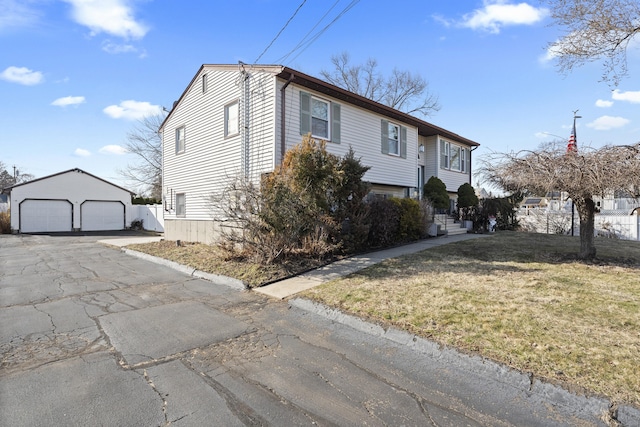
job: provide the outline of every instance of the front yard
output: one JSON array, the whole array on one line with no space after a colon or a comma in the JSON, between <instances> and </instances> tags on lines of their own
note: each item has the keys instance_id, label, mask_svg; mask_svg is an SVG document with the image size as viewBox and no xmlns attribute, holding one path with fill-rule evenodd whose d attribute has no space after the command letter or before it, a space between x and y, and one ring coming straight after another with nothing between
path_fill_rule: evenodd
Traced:
<instances>
[{"instance_id":1,"label":"front yard","mask_svg":"<svg viewBox=\"0 0 640 427\"><path fill-rule=\"evenodd\" d=\"M640 376L637 371L640 364L640 242L603 239L596 240L599 261L584 264L571 258L579 249L579 239L563 236L509 232L500 232L492 238L455 243L378 264L344 279L331 282L306 292L303 296L378 323L403 329L448 346L484 356L577 391L584 390L599 393L619 402L628 402L640 408Z\"/></svg>"}]
</instances>

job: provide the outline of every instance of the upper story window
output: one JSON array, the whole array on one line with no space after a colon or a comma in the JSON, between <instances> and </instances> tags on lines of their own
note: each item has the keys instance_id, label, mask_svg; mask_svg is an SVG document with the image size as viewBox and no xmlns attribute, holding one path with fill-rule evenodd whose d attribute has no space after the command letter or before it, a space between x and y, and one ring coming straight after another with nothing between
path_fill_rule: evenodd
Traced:
<instances>
[{"instance_id":1,"label":"upper story window","mask_svg":"<svg viewBox=\"0 0 640 427\"><path fill-rule=\"evenodd\" d=\"M311 120L312 136L318 137L327 140L329 139L329 103L316 98L312 98Z\"/></svg>"},{"instance_id":2,"label":"upper story window","mask_svg":"<svg viewBox=\"0 0 640 427\"><path fill-rule=\"evenodd\" d=\"M312 137L319 138L336 143L340 143L341 133L341 115L340 104L334 103L321 98L316 97L304 92L300 92L300 133L304 135L311 133Z\"/></svg>"},{"instance_id":3,"label":"upper story window","mask_svg":"<svg viewBox=\"0 0 640 427\"><path fill-rule=\"evenodd\" d=\"M449 142L444 140L440 140L440 168L461 172L467 172L469 161L470 152L469 149Z\"/></svg>"},{"instance_id":4,"label":"upper story window","mask_svg":"<svg viewBox=\"0 0 640 427\"><path fill-rule=\"evenodd\" d=\"M225 106L224 114L225 116L225 137L231 136L235 135L239 133L239 105L237 101L232 103Z\"/></svg>"},{"instance_id":5,"label":"upper story window","mask_svg":"<svg viewBox=\"0 0 640 427\"><path fill-rule=\"evenodd\" d=\"M176 154L181 153L185 151L186 142L185 131L185 126L182 126L176 129L175 148Z\"/></svg>"},{"instance_id":6,"label":"upper story window","mask_svg":"<svg viewBox=\"0 0 640 427\"><path fill-rule=\"evenodd\" d=\"M206 73L202 75L202 92L205 93L207 92L208 86L208 76Z\"/></svg>"},{"instance_id":7,"label":"upper story window","mask_svg":"<svg viewBox=\"0 0 640 427\"><path fill-rule=\"evenodd\" d=\"M388 122L388 153L395 155L400 155L400 130L399 126Z\"/></svg>"},{"instance_id":8,"label":"upper story window","mask_svg":"<svg viewBox=\"0 0 640 427\"><path fill-rule=\"evenodd\" d=\"M381 143L382 147L381 150L383 154L388 154L406 158L407 154L407 128L385 120L381 120Z\"/></svg>"}]
</instances>

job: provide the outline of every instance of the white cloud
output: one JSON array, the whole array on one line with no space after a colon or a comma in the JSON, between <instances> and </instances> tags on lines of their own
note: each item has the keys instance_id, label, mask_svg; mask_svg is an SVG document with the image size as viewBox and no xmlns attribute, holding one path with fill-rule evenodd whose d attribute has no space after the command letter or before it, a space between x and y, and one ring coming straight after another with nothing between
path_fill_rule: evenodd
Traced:
<instances>
[{"instance_id":1,"label":"white cloud","mask_svg":"<svg viewBox=\"0 0 640 427\"><path fill-rule=\"evenodd\" d=\"M91 35L95 35L103 32L109 34L127 39L139 39L145 36L148 30L147 26L140 22L136 21L130 4L131 0L63 0L72 5L72 17L78 23L87 27L91 30Z\"/></svg>"},{"instance_id":2,"label":"white cloud","mask_svg":"<svg viewBox=\"0 0 640 427\"><path fill-rule=\"evenodd\" d=\"M0 78L10 82L17 83L25 85L35 85L45 81L42 73L38 71L33 71L25 67L19 67L11 66L6 69L0 74Z\"/></svg>"},{"instance_id":3,"label":"white cloud","mask_svg":"<svg viewBox=\"0 0 640 427\"><path fill-rule=\"evenodd\" d=\"M28 27L36 24L40 17L40 12L26 4L25 4L24 0L20 1L12 0L2 0L0 3L0 31L12 28Z\"/></svg>"},{"instance_id":4,"label":"white cloud","mask_svg":"<svg viewBox=\"0 0 640 427\"><path fill-rule=\"evenodd\" d=\"M608 130L623 127L631 121L627 119L622 117L617 117L609 116L605 115L598 118L592 122L586 125L596 130Z\"/></svg>"},{"instance_id":5,"label":"white cloud","mask_svg":"<svg viewBox=\"0 0 640 427\"><path fill-rule=\"evenodd\" d=\"M628 91L622 92L616 88L612 93L612 97L614 100L625 101L633 103L640 103L640 91Z\"/></svg>"},{"instance_id":6,"label":"white cloud","mask_svg":"<svg viewBox=\"0 0 640 427\"><path fill-rule=\"evenodd\" d=\"M99 149L99 152L103 154L111 154L122 155L128 153L127 149L121 146L117 145L106 145Z\"/></svg>"},{"instance_id":7,"label":"white cloud","mask_svg":"<svg viewBox=\"0 0 640 427\"><path fill-rule=\"evenodd\" d=\"M77 105L81 104L85 102L85 97L81 96L68 96L66 97L59 98L50 103L52 104L50 105L63 107L71 105Z\"/></svg>"},{"instance_id":8,"label":"white cloud","mask_svg":"<svg viewBox=\"0 0 640 427\"><path fill-rule=\"evenodd\" d=\"M504 0L485 0L483 8L475 10L471 13L464 15L461 25L468 28L485 30L495 34L499 33L502 27L513 25L532 25L542 20L548 13L548 9L544 8L537 8L526 3L511 4Z\"/></svg>"},{"instance_id":9,"label":"white cloud","mask_svg":"<svg viewBox=\"0 0 640 427\"><path fill-rule=\"evenodd\" d=\"M111 54L130 53L137 53L137 48L130 44L119 44L111 42L110 40L105 40L102 45L102 49L106 52Z\"/></svg>"},{"instance_id":10,"label":"white cloud","mask_svg":"<svg viewBox=\"0 0 640 427\"><path fill-rule=\"evenodd\" d=\"M122 118L129 120L140 120L148 116L156 115L162 113L162 108L157 105L153 105L148 102L140 102L133 100L127 100L122 102L118 105L112 105L103 109L104 113L113 118L118 119Z\"/></svg>"},{"instance_id":11,"label":"white cloud","mask_svg":"<svg viewBox=\"0 0 640 427\"><path fill-rule=\"evenodd\" d=\"M77 148L74 152L75 155L79 157L88 157L91 155L90 151L81 148Z\"/></svg>"},{"instance_id":12,"label":"white cloud","mask_svg":"<svg viewBox=\"0 0 640 427\"><path fill-rule=\"evenodd\" d=\"M596 106L602 108L607 108L611 107L614 103L613 101L604 100L598 99L595 103Z\"/></svg>"}]
</instances>

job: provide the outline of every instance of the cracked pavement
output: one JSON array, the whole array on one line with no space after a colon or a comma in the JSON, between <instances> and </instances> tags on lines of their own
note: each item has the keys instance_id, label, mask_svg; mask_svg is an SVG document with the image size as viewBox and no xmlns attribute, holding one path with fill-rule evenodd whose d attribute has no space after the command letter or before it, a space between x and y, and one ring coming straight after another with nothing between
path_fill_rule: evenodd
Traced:
<instances>
[{"instance_id":1,"label":"cracked pavement","mask_svg":"<svg viewBox=\"0 0 640 427\"><path fill-rule=\"evenodd\" d=\"M0 420L3 425L19 426L60 425L178 426L331 425L414 426L607 425L589 412L574 411L568 404L529 394L526 385L519 388L460 368L390 340L373 336L278 300L208 282L126 254L121 250L96 243L96 236L70 236L20 235L0 237Z\"/></svg>"}]
</instances>

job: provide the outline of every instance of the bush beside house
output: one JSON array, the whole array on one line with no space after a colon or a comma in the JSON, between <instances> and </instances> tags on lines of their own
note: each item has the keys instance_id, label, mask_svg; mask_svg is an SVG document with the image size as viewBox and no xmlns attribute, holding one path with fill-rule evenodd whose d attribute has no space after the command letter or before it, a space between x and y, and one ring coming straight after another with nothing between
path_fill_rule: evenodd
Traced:
<instances>
[{"instance_id":1,"label":"bush beside house","mask_svg":"<svg viewBox=\"0 0 640 427\"><path fill-rule=\"evenodd\" d=\"M371 186L361 179L369 168L362 165L351 149L342 158L327 152L325 143L306 136L299 145L288 151L281 166L261 180L260 188L242 180L234 182L221 197L212 201L214 206L225 214L235 226L224 228L220 245L233 258L249 258L257 262L267 264L300 257L327 258L340 254L349 254L371 248L378 248L419 239L425 235L424 211L418 201L410 199L384 199L376 197L366 198Z\"/></svg>"}]
</instances>

